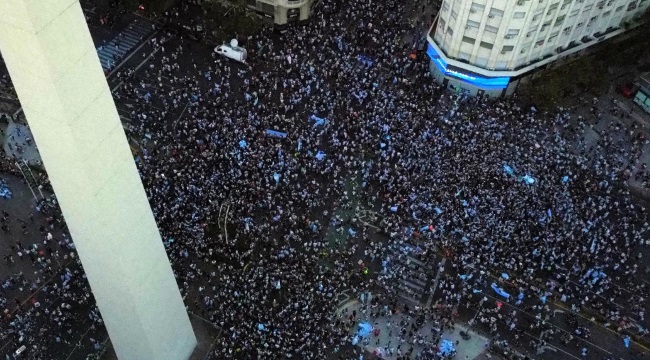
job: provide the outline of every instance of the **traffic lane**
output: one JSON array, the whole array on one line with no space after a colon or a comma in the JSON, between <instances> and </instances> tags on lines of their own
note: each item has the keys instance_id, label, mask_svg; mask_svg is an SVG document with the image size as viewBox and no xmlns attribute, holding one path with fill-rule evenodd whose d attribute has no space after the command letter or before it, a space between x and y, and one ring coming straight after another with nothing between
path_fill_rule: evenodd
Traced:
<instances>
[{"instance_id":1,"label":"traffic lane","mask_svg":"<svg viewBox=\"0 0 650 360\"><path fill-rule=\"evenodd\" d=\"M145 110L149 107L162 111L164 107L164 100L171 106L173 97L183 93L191 94L188 88L187 78L197 79L191 82L191 86L196 86L201 95L205 100L207 92L213 88L215 83L222 81L223 76L216 77L213 71L209 76L204 72L206 68L214 70L219 65L227 76L230 87L229 91L231 95L226 101L244 100L243 87L245 78L249 77L248 69L246 65L224 58L218 58L221 64L216 64L212 56L210 47L202 46L200 55L192 60L182 56L177 59L185 59L186 63L177 67L171 74L160 72L163 57L169 59L171 53L159 51L154 54L144 63L136 67L138 71L128 81L137 88L137 95L127 94L122 90L124 83L115 90L116 103L122 105L117 107L128 107L130 112L139 107ZM189 96L182 99L175 109L169 109L169 119L175 119L182 115L184 107L191 100ZM189 46L187 42L174 37L166 44L173 48L180 45L187 51ZM147 93L151 95L150 103L146 104L135 99Z\"/></svg>"},{"instance_id":2,"label":"traffic lane","mask_svg":"<svg viewBox=\"0 0 650 360\"><path fill-rule=\"evenodd\" d=\"M562 334L555 334L552 339L545 338L545 345L552 349L540 353L532 346L531 341L538 343L541 341L542 329L532 329L524 324L525 320L519 314L518 326L514 331L508 330L508 327L504 319L497 319L498 328L497 332L499 340L507 340L508 344L515 349L536 359L557 359L558 357L562 359L583 359L581 351L583 347L587 347L589 355L594 356L594 359L602 359L609 355L608 351L598 348L591 348L589 344L574 339L567 345L562 344L561 337ZM495 333L490 333L490 325L481 323L477 317L476 322L471 329L487 334L490 337L494 337ZM476 315L480 309L476 306L470 306L471 311ZM494 316L497 314L484 314L487 317ZM501 309L509 309L505 304Z\"/></svg>"},{"instance_id":3,"label":"traffic lane","mask_svg":"<svg viewBox=\"0 0 650 360\"><path fill-rule=\"evenodd\" d=\"M634 305L627 302L618 303L600 294L589 288L585 288L587 289L586 293L592 298L596 297L602 300L604 306L615 305L620 312L621 316L626 316L632 319L637 319L638 313L633 312L632 308ZM494 271L494 273L488 272L486 275L491 278L494 282L498 283L503 280L501 276L495 275L502 273L498 271ZM595 325L601 327L605 331L613 331L610 329L605 327L595 320L591 322ZM585 287L570 279L569 278L568 282L583 289ZM583 307L585 311L590 312L597 311L591 307ZM586 320L588 319L581 313L576 314ZM603 315L597 314L597 318L603 318ZM505 274L512 271L504 270ZM545 286L539 283L540 287L544 287ZM613 298L618 300L618 296ZM561 295L553 294L559 297ZM627 299L631 298L629 295ZM514 285L510 285L511 288Z\"/></svg>"},{"instance_id":4,"label":"traffic lane","mask_svg":"<svg viewBox=\"0 0 650 360\"><path fill-rule=\"evenodd\" d=\"M191 50L187 40L183 41L173 36L164 45L165 50L160 49L147 60L144 66L128 66L131 68L137 68L135 75L139 79L151 85L165 87L159 91L166 91L170 89L185 89L186 85L183 79L191 78L193 81L198 79L198 84L203 91L209 90L212 82L221 80L213 78L209 81L204 75L206 70L211 67L213 70L215 67L210 48L202 44L197 44ZM163 57L167 59L167 64L178 64L178 67L170 71L161 72L163 64ZM175 59L172 52L179 47L183 47L183 53ZM190 51L192 56L186 56ZM176 78L178 81L173 81L172 77Z\"/></svg>"},{"instance_id":5,"label":"traffic lane","mask_svg":"<svg viewBox=\"0 0 650 360\"><path fill-rule=\"evenodd\" d=\"M118 64L115 67L107 78L109 88L113 91L117 89L130 69L136 70L141 68L150 58L154 54L155 48L151 41L146 41L139 46L132 52L126 55L126 57ZM153 38L158 37L162 34L158 31L153 33Z\"/></svg>"},{"instance_id":6,"label":"traffic lane","mask_svg":"<svg viewBox=\"0 0 650 360\"><path fill-rule=\"evenodd\" d=\"M603 330L599 327L594 327L589 321L579 320L580 326L588 328L591 332L591 336L588 340L580 338L578 341L589 349L593 349L604 356L619 356L624 355L631 351L642 353L646 351L637 344L633 344L630 350L624 348L622 337L617 334ZM492 295L493 291L490 286L484 286L480 288L481 294L486 297L495 304L499 300L509 312L513 309L516 310L519 318L525 320L528 325L537 322L535 316L522 306L518 306L508 302L503 298ZM551 326L562 334L574 336L574 341L579 338L574 332L575 328L567 324L565 316L569 313L564 309L557 307L554 303L548 302L549 307L556 316L550 318L548 322ZM539 336L542 330L531 333L535 336ZM529 301L521 305L534 305ZM562 346L560 342L552 344L555 346ZM571 353L576 356L581 356L581 353ZM559 310L563 312L556 313L555 310ZM519 327L522 327L520 322Z\"/></svg>"}]
</instances>

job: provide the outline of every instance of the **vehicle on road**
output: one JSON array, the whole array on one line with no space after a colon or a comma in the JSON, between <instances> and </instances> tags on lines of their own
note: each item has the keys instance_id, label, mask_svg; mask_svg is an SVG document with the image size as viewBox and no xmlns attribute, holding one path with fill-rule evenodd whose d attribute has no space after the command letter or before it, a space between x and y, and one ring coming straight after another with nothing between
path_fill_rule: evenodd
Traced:
<instances>
[{"instance_id":1,"label":"vehicle on road","mask_svg":"<svg viewBox=\"0 0 650 360\"><path fill-rule=\"evenodd\" d=\"M247 53L246 49L239 47L236 39L232 39L229 45L227 44L219 45L213 50L218 54L237 61L239 62L246 63Z\"/></svg>"}]
</instances>

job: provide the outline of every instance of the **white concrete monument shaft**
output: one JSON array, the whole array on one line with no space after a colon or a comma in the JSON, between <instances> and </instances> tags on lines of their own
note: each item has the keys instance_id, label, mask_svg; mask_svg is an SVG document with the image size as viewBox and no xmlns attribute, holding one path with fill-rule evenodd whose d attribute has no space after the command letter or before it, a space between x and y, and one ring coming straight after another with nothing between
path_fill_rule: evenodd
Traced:
<instances>
[{"instance_id":1,"label":"white concrete monument shaft","mask_svg":"<svg viewBox=\"0 0 650 360\"><path fill-rule=\"evenodd\" d=\"M124 132L78 0L0 0L0 50L8 68L48 174L53 186L118 357L122 360L186 360L197 344L194 334Z\"/></svg>"}]
</instances>

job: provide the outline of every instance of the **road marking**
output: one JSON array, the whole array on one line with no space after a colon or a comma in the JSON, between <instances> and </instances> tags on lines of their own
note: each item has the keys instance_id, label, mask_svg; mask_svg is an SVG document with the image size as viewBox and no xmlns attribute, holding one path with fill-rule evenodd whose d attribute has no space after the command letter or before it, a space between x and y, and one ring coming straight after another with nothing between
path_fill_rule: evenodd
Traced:
<instances>
[{"instance_id":1,"label":"road marking","mask_svg":"<svg viewBox=\"0 0 650 360\"><path fill-rule=\"evenodd\" d=\"M138 71L155 53L157 53L158 49L154 49L145 59L134 68L134 73ZM135 54L144 43L141 46L122 62L119 66L120 68L126 61L126 60ZM123 81L120 81L116 86L111 89L111 93L113 92L120 87L123 83ZM108 75L112 75L112 73Z\"/></svg>"},{"instance_id":2,"label":"road marking","mask_svg":"<svg viewBox=\"0 0 650 360\"><path fill-rule=\"evenodd\" d=\"M69 266L72 262L76 260L76 258L73 258L65 264L65 267L60 267L56 274L52 276L49 280L42 284L39 288L34 291L21 303L21 307L25 304L33 297L44 287L50 283L50 282L56 278L58 279L58 276L61 271ZM12 340L8 342L0 348L0 353L5 348L11 343L14 341ZM15 309L9 314L13 315L16 311L18 309Z\"/></svg>"},{"instance_id":3,"label":"road marking","mask_svg":"<svg viewBox=\"0 0 650 360\"><path fill-rule=\"evenodd\" d=\"M364 209L359 209L358 211L357 209L355 216L357 217L359 221L365 225L373 228L376 230L380 230L380 228L374 224L370 223L365 220L365 216L368 214L371 214L375 216L384 217L383 215L372 210Z\"/></svg>"},{"instance_id":4,"label":"road marking","mask_svg":"<svg viewBox=\"0 0 650 360\"><path fill-rule=\"evenodd\" d=\"M189 100L183 109L180 115L179 115L177 119L177 123L179 122L181 118L184 114L190 103L189 104Z\"/></svg>"},{"instance_id":5,"label":"road marking","mask_svg":"<svg viewBox=\"0 0 650 360\"><path fill-rule=\"evenodd\" d=\"M227 224L227 219L230 206L230 203L229 203L227 208L226 211L224 218L224 224L225 240L226 244L228 243L228 239Z\"/></svg>"},{"instance_id":6,"label":"road marking","mask_svg":"<svg viewBox=\"0 0 650 360\"><path fill-rule=\"evenodd\" d=\"M102 359L105 352L106 352L107 346L106 348L106 343L110 340L110 336L109 335L102 343L102 348L100 353L99 354L98 359Z\"/></svg>"},{"instance_id":7,"label":"road marking","mask_svg":"<svg viewBox=\"0 0 650 360\"><path fill-rule=\"evenodd\" d=\"M107 77L107 78L114 74L118 69L119 69L133 56L145 45L149 42L150 39L157 35L158 31L159 30L155 30L150 36L143 40L141 44L134 50L130 53L130 55L125 58L115 67L110 71ZM156 52L157 48L153 50L152 54Z\"/></svg>"},{"instance_id":8,"label":"road marking","mask_svg":"<svg viewBox=\"0 0 650 360\"><path fill-rule=\"evenodd\" d=\"M537 355L539 355L543 353L547 350L550 350L554 352L557 352L557 349L553 347L548 345L545 345L541 347L539 348L541 349L537 350Z\"/></svg>"},{"instance_id":9,"label":"road marking","mask_svg":"<svg viewBox=\"0 0 650 360\"><path fill-rule=\"evenodd\" d=\"M567 355L575 359L582 360L576 356L562 349L556 347L552 345L547 343L547 345L544 345L555 349L556 351L558 350ZM532 335L526 332L524 332L524 334L534 339L536 338ZM541 354L539 351L537 354Z\"/></svg>"},{"instance_id":10,"label":"road marking","mask_svg":"<svg viewBox=\"0 0 650 360\"><path fill-rule=\"evenodd\" d=\"M518 307L507 302L501 302L505 305L507 305L515 309L519 312L526 314L532 318L535 319L534 315ZM605 349L583 338L578 339L610 355L612 355L612 353ZM565 333L572 335L570 332L556 325L549 321L547 322L552 326ZM502 300L484 292L481 293L497 301L501 301Z\"/></svg>"},{"instance_id":11,"label":"road marking","mask_svg":"<svg viewBox=\"0 0 650 360\"><path fill-rule=\"evenodd\" d=\"M622 334L620 334L614 330L608 327L606 327L596 322L591 320L579 313L576 313L556 302L553 302L553 305L557 306L566 311L571 312L575 315L576 315L589 322L597 325L601 328L606 330L617 336L617 337L621 335ZM650 352L650 348L647 347L637 342L632 339L630 339L631 342L643 349Z\"/></svg>"},{"instance_id":12,"label":"road marking","mask_svg":"<svg viewBox=\"0 0 650 360\"><path fill-rule=\"evenodd\" d=\"M426 304L427 309L430 306L433 299L435 293L437 289L439 280L441 275L444 271L444 266L446 263L447 258L443 257L441 263L437 266L438 270L437 268L438 271L434 280L433 287ZM440 269L442 266L442 270Z\"/></svg>"},{"instance_id":13,"label":"road marking","mask_svg":"<svg viewBox=\"0 0 650 360\"><path fill-rule=\"evenodd\" d=\"M114 69L110 71L106 77L107 82L110 77L120 68L146 44L152 37L158 33L158 31L154 31L151 35L140 44L136 49L132 51L130 55L123 59ZM152 53L135 68L136 72L153 54L157 52L156 48ZM23 110L21 106L15 113L14 111L13 118L15 118ZM112 92L114 91L124 83L120 82L119 84L114 87L111 91Z\"/></svg>"},{"instance_id":14,"label":"road marking","mask_svg":"<svg viewBox=\"0 0 650 360\"><path fill-rule=\"evenodd\" d=\"M81 337L78 341L74 348L72 350L67 357L66 360L69 360L76 350L80 347L81 343L89 331L93 328L94 324L91 324L88 329Z\"/></svg>"}]
</instances>

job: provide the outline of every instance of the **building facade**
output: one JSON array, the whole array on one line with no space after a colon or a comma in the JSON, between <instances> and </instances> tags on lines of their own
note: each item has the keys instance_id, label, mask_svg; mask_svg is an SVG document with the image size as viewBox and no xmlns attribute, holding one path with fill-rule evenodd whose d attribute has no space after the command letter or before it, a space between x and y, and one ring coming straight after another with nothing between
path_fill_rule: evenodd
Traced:
<instances>
[{"instance_id":1,"label":"building facade","mask_svg":"<svg viewBox=\"0 0 650 360\"><path fill-rule=\"evenodd\" d=\"M264 19L275 25L282 26L301 21L306 20L311 16L312 7L316 0L245 0L246 6L249 10L254 12ZM185 0L189 3L197 5L201 5L205 1L218 1L216 0Z\"/></svg>"},{"instance_id":2,"label":"building facade","mask_svg":"<svg viewBox=\"0 0 650 360\"><path fill-rule=\"evenodd\" d=\"M250 10L254 11L259 15L270 20L276 25L280 25L281 26L305 20L307 20L311 14L313 0L246 0L247 6Z\"/></svg>"},{"instance_id":3,"label":"building facade","mask_svg":"<svg viewBox=\"0 0 650 360\"><path fill-rule=\"evenodd\" d=\"M427 36L429 44L427 52L431 59L431 71L438 81L453 89L474 95L483 94L493 97L512 94L519 80L559 59L581 51L593 45L622 33L639 25L641 16L646 12L650 4L650 0L443 0L438 15Z\"/></svg>"}]
</instances>

